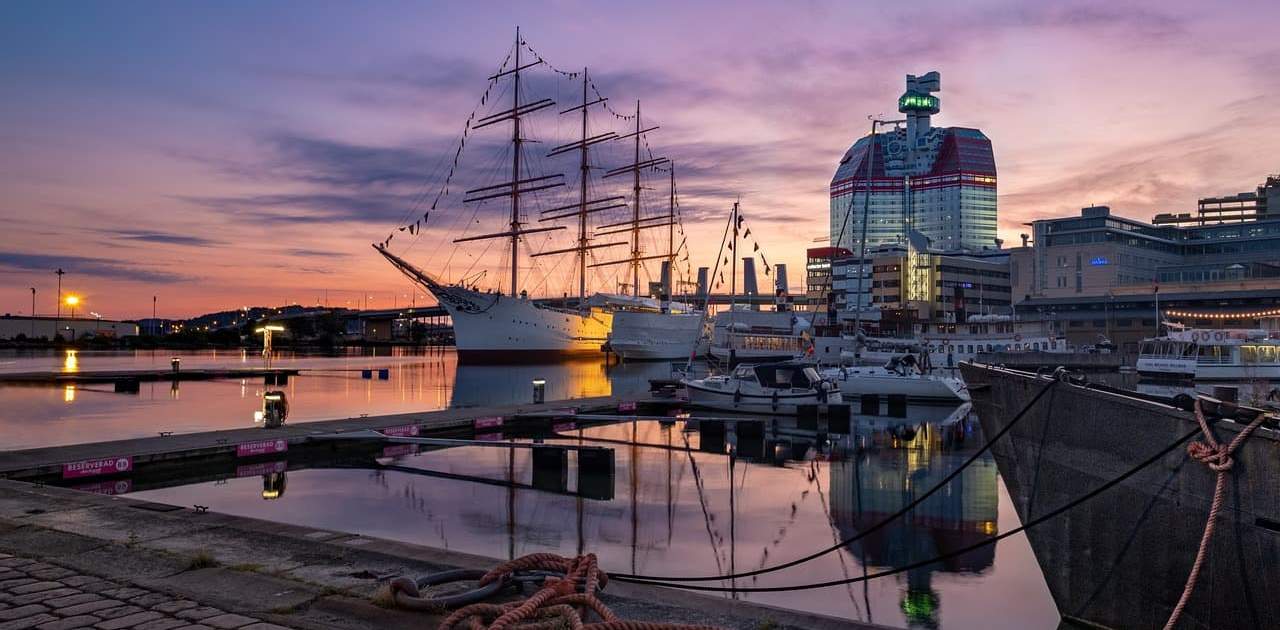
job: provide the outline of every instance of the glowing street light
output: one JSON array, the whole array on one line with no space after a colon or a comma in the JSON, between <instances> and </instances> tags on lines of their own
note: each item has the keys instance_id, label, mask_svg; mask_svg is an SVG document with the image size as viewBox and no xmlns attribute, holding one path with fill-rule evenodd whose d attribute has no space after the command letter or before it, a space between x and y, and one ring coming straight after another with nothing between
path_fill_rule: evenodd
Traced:
<instances>
[{"instance_id":1,"label":"glowing street light","mask_svg":"<svg viewBox=\"0 0 1280 630\"><path fill-rule=\"evenodd\" d=\"M71 318L74 319L75 317L75 308L80 302L80 298L74 295L70 295L65 298L65 303L70 307L71 311Z\"/></svg>"},{"instance_id":2,"label":"glowing street light","mask_svg":"<svg viewBox=\"0 0 1280 630\"><path fill-rule=\"evenodd\" d=\"M272 336L272 332L280 332L285 330L284 326L278 325L266 325L255 329L255 333L264 335L263 340L264 344L262 354L266 363L267 370L271 368Z\"/></svg>"}]
</instances>

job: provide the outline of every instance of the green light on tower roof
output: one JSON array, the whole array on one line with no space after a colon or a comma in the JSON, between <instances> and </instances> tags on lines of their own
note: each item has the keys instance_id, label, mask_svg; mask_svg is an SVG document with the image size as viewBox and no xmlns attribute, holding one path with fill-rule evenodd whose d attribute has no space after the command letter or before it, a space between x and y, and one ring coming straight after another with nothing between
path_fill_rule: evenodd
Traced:
<instances>
[{"instance_id":1,"label":"green light on tower roof","mask_svg":"<svg viewBox=\"0 0 1280 630\"><path fill-rule=\"evenodd\" d=\"M908 92L899 98L898 111L905 113L911 111L927 111L936 114L939 110L940 103L938 98L931 95Z\"/></svg>"}]
</instances>

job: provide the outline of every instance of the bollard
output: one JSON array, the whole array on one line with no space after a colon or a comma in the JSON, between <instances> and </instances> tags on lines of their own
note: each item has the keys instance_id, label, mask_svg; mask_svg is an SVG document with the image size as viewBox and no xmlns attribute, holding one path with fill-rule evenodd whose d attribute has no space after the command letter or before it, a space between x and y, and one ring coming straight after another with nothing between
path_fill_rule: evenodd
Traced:
<instances>
[{"instance_id":1,"label":"bollard","mask_svg":"<svg viewBox=\"0 0 1280 630\"><path fill-rule=\"evenodd\" d=\"M278 428L284 425L288 411L288 406L287 399L283 391L269 391L264 393L263 398L262 421L265 428Z\"/></svg>"},{"instance_id":2,"label":"bollard","mask_svg":"<svg viewBox=\"0 0 1280 630\"><path fill-rule=\"evenodd\" d=\"M581 497L600 500L610 500L614 499L615 466L613 449L605 448L585 448L577 451L577 492Z\"/></svg>"},{"instance_id":3,"label":"bollard","mask_svg":"<svg viewBox=\"0 0 1280 630\"><path fill-rule=\"evenodd\" d=\"M114 391L117 393L133 393L135 394L140 392L140 379L135 377L133 378L127 378L116 380L114 383Z\"/></svg>"},{"instance_id":4,"label":"bollard","mask_svg":"<svg viewBox=\"0 0 1280 630\"><path fill-rule=\"evenodd\" d=\"M171 358L171 365L172 373L176 375L179 373L181 360L180 358L175 356Z\"/></svg>"},{"instance_id":5,"label":"bollard","mask_svg":"<svg viewBox=\"0 0 1280 630\"><path fill-rule=\"evenodd\" d=\"M832 433L846 435L850 433L850 424L851 410L850 405L842 404L832 404L828 406L828 431Z\"/></svg>"},{"instance_id":6,"label":"bollard","mask_svg":"<svg viewBox=\"0 0 1280 630\"><path fill-rule=\"evenodd\" d=\"M1236 403L1238 399L1239 388L1237 386L1221 385L1213 385L1213 397L1223 402Z\"/></svg>"},{"instance_id":7,"label":"bollard","mask_svg":"<svg viewBox=\"0 0 1280 630\"><path fill-rule=\"evenodd\" d=\"M389 380L389 368L383 368L378 370L378 380Z\"/></svg>"},{"instance_id":8,"label":"bollard","mask_svg":"<svg viewBox=\"0 0 1280 630\"><path fill-rule=\"evenodd\" d=\"M545 389L546 381L542 378L537 378L532 380L533 392L533 404L543 404L545 400Z\"/></svg>"},{"instance_id":9,"label":"bollard","mask_svg":"<svg viewBox=\"0 0 1280 630\"><path fill-rule=\"evenodd\" d=\"M803 404L797 406L797 428L804 430L809 430L816 431L818 418L818 405Z\"/></svg>"},{"instance_id":10,"label":"bollard","mask_svg":"<svg viewBox=\"0 0 1280 630\"><path fill-rule=\"evenodd\" d=\"M372 379L373 373L372 369L361 369L361 379Z\"/></svg>"},{"instance_id":11,"label":"bollard","mask_svg":"<svg viewBox=\"0 0 1280 630\"><path fill-rule=\"evenodd\" d=\"M863 415L879 415L880 409L880 399L878 394L863 394L860 398L860 413Z\"/></svg>"}]
</instances>

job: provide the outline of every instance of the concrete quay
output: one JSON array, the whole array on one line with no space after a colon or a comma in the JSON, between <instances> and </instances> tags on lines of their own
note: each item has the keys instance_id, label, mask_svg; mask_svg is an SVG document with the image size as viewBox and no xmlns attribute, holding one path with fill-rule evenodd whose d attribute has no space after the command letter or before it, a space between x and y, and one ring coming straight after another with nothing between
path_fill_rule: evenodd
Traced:
<instances>
[{"instance_id":1,"label":"concrete quay","mask_svg":"<svg viewBox=\"0 0 1280 630\"><path fill-rule=\"evenodd\" d=\"M371 599L382 580L399 575L413 576L453 568L491 568L498 560L342 532L320 530L3 479L0 483L0 582L0 630L71 628L165 630L217 628L245 630L377 628L415 630L436 625L441 616L379 607ZM623 619L711 624L742 630L762 628L883 628L877 626L670 589L612 582L602 597Z\"/></svg>"}]
</instances>

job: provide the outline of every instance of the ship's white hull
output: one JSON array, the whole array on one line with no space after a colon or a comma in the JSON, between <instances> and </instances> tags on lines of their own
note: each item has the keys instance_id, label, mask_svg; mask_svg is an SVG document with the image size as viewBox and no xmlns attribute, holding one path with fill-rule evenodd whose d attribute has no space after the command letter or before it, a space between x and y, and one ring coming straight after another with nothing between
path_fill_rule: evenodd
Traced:
<instances>
[{"instance_id":1,"label":"ship's white hull","mask_svg":"<svg viewBox=\"0 0 1280 630\"><path fill-rule=\"evenodd\" d=\"M580 356L598 356L611 330L612 313L595 309L583 312L539 306L530 300L482 293L456 287L444 287L433 292L452 320L459 360L493 362L518 362Z\"/></svg>"},{"instance_id":2,"label":"ship's white hull","mask_svg":"<svg viewBox=\"0 0 1280 630\"><path fill-rule=\"evenodd\" d=\"M782 415L796 415L800 405L841 404L843 400L840 392L832 391L823 396L811 390L803 393L779 393L774 397L773 392L753 391L743 391L734 384L732 389L717 387L715 382L684 381L690 404L703 408L742 413Z\"/></svg>"},{"instance_id":3,"label":"ship's white hull","mask_svg":"<svg viewBox=\"0 0 1280 630\"><path fill-rule=\"evenodd\" d=\"M860 399L862 395L905 396L910 402L930 402L950 404L969 401L969 393L963 382L957 378L928 374L901 374L879 367L849 367L828 369L820 372L823 377L830 379L839 385L840 391L846 400Z\"/></svg>"},{"instance_id":4,"label":"ship's white hull","mask_svg":"<svg viewBox=\"0 0 1280 630\"><path fill-rule=\"evenodd\" d=\"M613 313L612 328L609 338L609 348L625 360L689 359L695 351L702 332L703 316L699 313L668 313L637 311L621 311Z\"/></svg>"}]
</instances>

